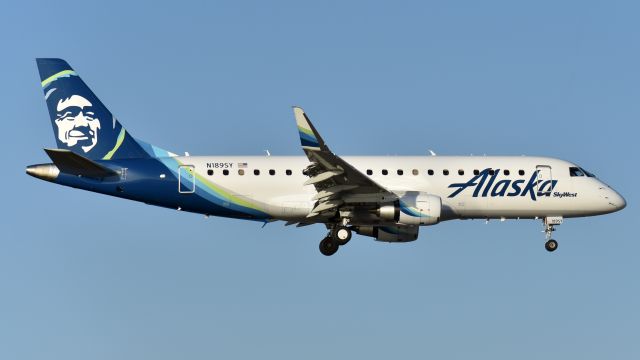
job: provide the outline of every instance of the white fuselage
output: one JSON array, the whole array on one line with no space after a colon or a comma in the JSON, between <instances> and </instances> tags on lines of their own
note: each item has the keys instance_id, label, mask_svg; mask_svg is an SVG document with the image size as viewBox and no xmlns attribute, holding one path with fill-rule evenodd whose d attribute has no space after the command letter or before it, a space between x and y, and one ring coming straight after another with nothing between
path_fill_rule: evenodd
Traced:
<instances>
[{"instance_id":1,"label":"white fuselage","mask_svg":"<svg viewBox=\"0 0 640 360\"><path fill-rule=\"evenodd\" d=\"M437 195L442 199L442 220L469 218L531 218L552 216L573 217L598 215L617 211L626 205L624 199L615 191L595 177L570 175L570 168L579 166L563 160L546 157L508 156L344 156L343 159L384 188L398 194L416 192ZM302 218L308 214L314 206L316 191L312 185L303 185L308 178L302 172L310 163L305 156L190 156L177 158L183 164L193 165L198 174L238 196L264 204L275 219L289 220ZM259 176L253 173L259 169Z\"/></svg>"}]
</instances>

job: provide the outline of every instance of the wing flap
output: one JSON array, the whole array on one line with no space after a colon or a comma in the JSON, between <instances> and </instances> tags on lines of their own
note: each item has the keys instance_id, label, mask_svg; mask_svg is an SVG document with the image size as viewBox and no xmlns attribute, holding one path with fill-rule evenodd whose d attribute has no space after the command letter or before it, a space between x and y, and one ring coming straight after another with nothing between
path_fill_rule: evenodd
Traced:
<instances>
[{"instance_id":1,"label":"wing flap","mask_svg":"<svg viewBox=\"0 0 640 360\"><path fill-rule=\"evenodd\" d=\"M344 172L340 170L330 170L321 173L305 181L304 185L310 185L319 183L327 180L335 176L340 175Z\"/></svg>"},{"instance_id":2,"label":"wing flap","mask_svg":"<svg viewBox=\"0 0 640 360\"><path fill-rule=\"evenodd\" d=\"M335 186L319 191L313 198L313 200L318 200L327 198L338 194L341 192L351 190L357 188L357 185L337 185L339 186Z\"/></svg>"},{"instance_id":3,"label":"wing flap","mask_svg":"<svg viewBox=\"0 0 640 360\"><path fill-rule=\"evenodd\" d=\"M336 200L332 200L323 202L321 202L310 212L313 213L321 213L321 212L335 208L343 204L345 202L344 201L337 199Z\"/></svg>"}]
</instances>

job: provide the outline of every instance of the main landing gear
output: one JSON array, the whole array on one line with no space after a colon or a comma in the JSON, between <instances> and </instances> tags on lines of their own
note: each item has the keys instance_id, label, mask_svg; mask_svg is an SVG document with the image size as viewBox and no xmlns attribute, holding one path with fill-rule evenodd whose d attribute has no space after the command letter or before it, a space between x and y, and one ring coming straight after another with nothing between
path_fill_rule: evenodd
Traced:
<instances>
[{"instance_id":1,"label":"main landing gear","mask_svg":"<svg viewBox=\"0 0 640 360\"><path fill-rule=\"evenodd\" d=\"M553 231L555 231L555 225L560 225L563 221L563 217L545 217L543 220L544 229L546 241L545 244L545 249L550 252L555 251L558 247L558 242L551 238Z\"/></svg>"},{"instance_id":2,"label":"main landing gear","mask_svg":"<svg viewBox=\"0 0 640 360\"><path fill-rule=\"evenodd\" d=\"M347 244L350 240L352 236L352 231L349 227L342 225L337 225L332 228L324 239L320 242L319 247L321 253L326 256L330 256L336 253L339 247Z\"/></svg>"}]
</instances>

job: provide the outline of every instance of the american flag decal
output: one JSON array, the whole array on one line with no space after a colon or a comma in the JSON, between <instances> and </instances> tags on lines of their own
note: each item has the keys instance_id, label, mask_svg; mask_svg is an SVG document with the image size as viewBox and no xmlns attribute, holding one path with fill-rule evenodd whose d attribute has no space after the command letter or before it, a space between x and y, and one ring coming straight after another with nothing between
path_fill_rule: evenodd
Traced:
<instances>
[{"instance_id":1,"label":"american flag decal","mask_svg":"<svg viewBox=\"0 0 640 360\"><path fill-rule=\"evenodd\" d=\"M247 163L245 162L241 163L238 163L238 168L243 169L248 167Z\"/></svg>"}]
</instances>

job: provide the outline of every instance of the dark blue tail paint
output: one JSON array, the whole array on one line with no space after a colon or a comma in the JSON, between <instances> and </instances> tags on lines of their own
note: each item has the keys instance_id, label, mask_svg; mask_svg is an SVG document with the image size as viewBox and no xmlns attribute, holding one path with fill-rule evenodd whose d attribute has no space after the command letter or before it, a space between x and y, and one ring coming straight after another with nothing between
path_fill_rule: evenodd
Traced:
<instances>
[{"instance_id":1,"label":"dark blue tail paint","mask_svg":"<svg viewBox=\"0 0 640 360\"><path fill-rule=\"evenodd\" d=\"M146 158L154 156L153 149L147 144L137 140L130 135L65 60L52 58L40 58L36 59L42 85L58 148L68 150L94 160L104 160L134 158Z\"/></svg>"},{"instance_id":2,"label":"dark blue tail paint","mask_svg":"<svg viewBox=\"0 0 640 360\"><path fill-rule=\"evenodd\" d=\"M132 137L69 65L66 61L59 59L37 59L38 69L58 148L71 151L74 155L64 151L47 151L55 164L46 164L48 170L43 172L42 164L28 168L27 173L36 177L62 185L143 202L154 205L211 215L263 221L271 219L270 215L262 210L268 207L262 204L234 203L229 192L203 179L191 177L193 191L180 193L180 186L186 179L181 179L180 167L184 165L177 155Z\"/></svg>"}]
</instances>

